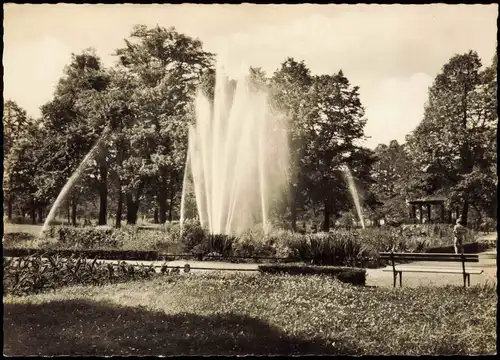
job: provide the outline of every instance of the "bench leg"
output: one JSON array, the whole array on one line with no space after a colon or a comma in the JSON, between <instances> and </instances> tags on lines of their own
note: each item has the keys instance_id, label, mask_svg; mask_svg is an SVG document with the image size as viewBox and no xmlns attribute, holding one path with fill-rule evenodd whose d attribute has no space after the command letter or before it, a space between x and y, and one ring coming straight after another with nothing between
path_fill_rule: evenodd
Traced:
<instances>
[{"instance_id":1,"label":"bench leg","mask_svg":"<svg viewBox=\"0 0 500 360\"><path fill-rule=\"evenodd\" d=\"M467 274L467 281L469 288L470 286L470 274Z\"/></svg>"},{"instance_id":2,"label":"bench leg","mask_svg":"<svg viewBox=\"0 0 500 360\"><path fill-rule=\"evenodd\" d=\"M399 282L401 288L402 286L402 271L400 271L399 274Z\"/></svg>"},{"instance_id":3,"label":"bench leg","mask_svg":"<svg viewBox=\"0 0 500 360\"><path fill-rule=\"evenodd\" d=\"M396 272L394 273L393 274L393 286L395 289L397 280L397 275L398 273Z\"/></svg>"}]
</instances>

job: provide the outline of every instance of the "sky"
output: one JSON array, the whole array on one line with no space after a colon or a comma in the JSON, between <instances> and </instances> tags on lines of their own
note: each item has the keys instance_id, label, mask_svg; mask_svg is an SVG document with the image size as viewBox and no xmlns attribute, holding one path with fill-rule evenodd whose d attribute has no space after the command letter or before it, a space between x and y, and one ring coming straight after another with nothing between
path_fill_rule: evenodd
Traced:
<instances>
[{"instance_id":1,"label":"sky","mask_svg":"<svg viewBox=\"0 0 500 360\"><path fill-rule=\"evenodd\" d=\"M421 120L429 88L445 63L455 54L462 54L471 49L477 51L485 66L490 65L496 49L498 5L451 5L439 4L417 5L262 5L248 4L232 5L168 4L152 5L124 4L102 5L80 5L62 4L52 5L4 4L4 99L14 100L32 116L39 117L41 105L51 100L55 86L73 54L93 46L106 66L112 66L116 60L111 54L117 48L123 46L134 24L170 27L202 41L205 50L218 54L226 63L229 72L237 73L242 64L262 67L270 76L287 57L303 60L314 74L333 74L341 69L352 84L358 86L367 121L364 133L370 138L363 144L373 149L377 144L397 140L404 143L405 136L415 128Z\"/></svg>"}]
</instances>

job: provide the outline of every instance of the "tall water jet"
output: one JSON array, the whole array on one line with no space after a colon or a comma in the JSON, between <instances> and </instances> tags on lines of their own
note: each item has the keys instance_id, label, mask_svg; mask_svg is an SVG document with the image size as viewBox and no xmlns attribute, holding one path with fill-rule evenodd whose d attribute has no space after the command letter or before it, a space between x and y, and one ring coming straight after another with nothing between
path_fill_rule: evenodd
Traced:
<instances>
[{"instance_id":1,"label":"tall water jet","mask_svg":"<svg viewBox=\"0 0 500 360\"><path fill-rule=\"evenodd\" d=\"M362 227L364 230L365 226L363 216L358 193L357 190L355 182L350 169L348 168L350 167L345 166L344 171L346 178L349 190L353 199L356 209L357 214Z\"/></svg>"},{"instance_id":2,"label":"tall water jet","mask_svg":"<svg viewBox=\"0 0 500 360\"><path fill-rule=\"evenodd\" d=\"M213 106L202 91L198 91L195 104L196 114L196 124L189 129L186 171L191 172L198 214L201 224L213 234L236 235L260 223L266 232L268 228L269 213L273 203L281 196L286 185L289 160L287 125L285 118L273 112L268 102L267 90L261 86L257 86L249 74L238 78L232 96L228 96L232 89L222 67L218 63ZM181 230L185 218L184 212L181 217ZM185 206L181 205L181 213L185 211Z\"/></svg>"},{"instance_id":3,"label":"tall water jet","mask_svg":"<svg viewBox=\"0 0 500 360\"><path fill-rule=\"evenodd\" d=\"M68 194L82 174L90 161L91 161L102 146L107 138L110 132L110 128L106 127L103 132L103 133L99 139L93 147L85 157L79 166L71 176L62 189L51 208L42 228L39 236L42 237L49 227L51 222L54 218L56 212L60 205L66 198Z\"/></svg>"}]
</instances>

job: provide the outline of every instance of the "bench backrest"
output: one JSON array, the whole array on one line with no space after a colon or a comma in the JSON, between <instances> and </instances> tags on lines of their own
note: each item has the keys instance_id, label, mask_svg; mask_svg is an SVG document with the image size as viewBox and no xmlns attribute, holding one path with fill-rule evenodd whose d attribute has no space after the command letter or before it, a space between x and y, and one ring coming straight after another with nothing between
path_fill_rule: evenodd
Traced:
<instances>
[{"instance_id":1,"label":"bench backrest","mask_svg":"<svg viewBox=\"0 0 500 360\"><path fill-rule=\"evenodd\" d=\"M439 253L401 253L383 252L379 253L381 259L387 260L402 261L433 261L448 262L446 261L455 262L479 262L479 255L475 254L461 254Z\"/></svg>"}]
</instances>

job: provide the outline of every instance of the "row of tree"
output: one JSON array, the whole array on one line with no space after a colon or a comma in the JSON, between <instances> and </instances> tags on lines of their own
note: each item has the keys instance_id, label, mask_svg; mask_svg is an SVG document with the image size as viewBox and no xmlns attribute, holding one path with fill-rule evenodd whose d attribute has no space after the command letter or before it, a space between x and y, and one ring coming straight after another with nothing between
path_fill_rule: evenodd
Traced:
<instances>
[{"instance_id":1,"label":"row of tree","mask_svg":"<svg viewBox=\"0 0 500 360\"><path fill-rule=\"evenodd\" d=\"M491 66L484 68L477 53L472 51L465 54L453 56L435 79L429 90L429 96L421 123L407 136L405 144L400 145L394 140L388 145L380 145L374 150L378 160L374 165L373 176L376 181L371 188L382 205L377 210L377 217L399 218L407 210L406 199L434 195L439 195L446 198L447 208L459 208L459 215L466 221L471 218L469 208L474 210L473 216L479 222L486 217L495 219L497 215L497 130L498 124L497 101L497 55L494 56Z\"/></svg>"},{"instance_id":2,"label":"row of tree","mask_svg":"<svg viewBox=\"0 0 500 360\"><path fill-rule=\"evenodd\" d=\"M40 222L70 176L100 138L104 144L71 193L66 205L69 221L76 223L77 214L96 213L100 224L107 224L110 213L114 215L116 226L120 226L123 214L129 224L135 224L139 213L151 213L161 223L178 217L187 144L187 126L194 121L194 96L200 86L212 99L215 85L214 56L203 50L202 43L170 28L138 26L134 28L124 47L116 50L117 64L106 70L92 49L73 56L57 86L52 100L42 106L40 119L30 119L24 110L11 100L4 103L4 201L8 217L12 218L14 212L30 214L33 223ZM275 218L295 229L299 220L321 210L324 230L330 229L330 219L353 207L341 170L347 164L364 190L364 202L376 217L392 216L394 212L402 209L405 196L442 192L454 203L463 202L465 214L470 204L485 212L491 205L488 196L496 183L496 167L495 134L492 125L496 119L496 65L483 71L476 53L453 57L433 85L423 121L404 145L379 146L374 152L359 145L364 136L365 118L357 87L351 85L342 72L330 75L313 75L304 63L288 58L269 78L261 69L250 68L254 84L265 84L270 89L272 106L286 114L290 122L291 168L289 200ZM426 173L420 170L424 166L433 170Z\"/></svg>"}]
</instances>

